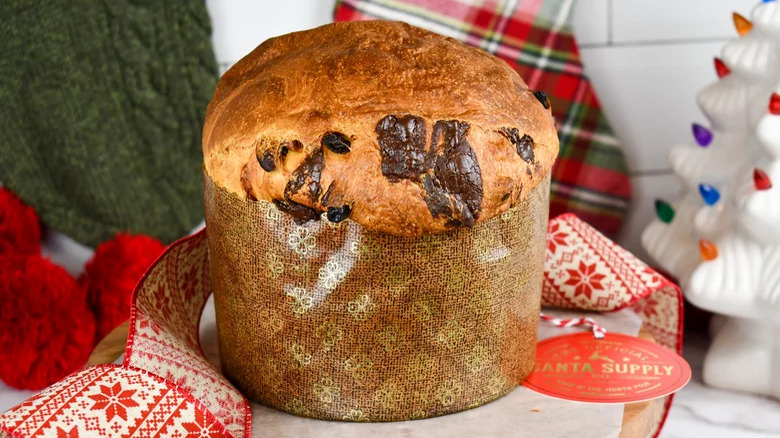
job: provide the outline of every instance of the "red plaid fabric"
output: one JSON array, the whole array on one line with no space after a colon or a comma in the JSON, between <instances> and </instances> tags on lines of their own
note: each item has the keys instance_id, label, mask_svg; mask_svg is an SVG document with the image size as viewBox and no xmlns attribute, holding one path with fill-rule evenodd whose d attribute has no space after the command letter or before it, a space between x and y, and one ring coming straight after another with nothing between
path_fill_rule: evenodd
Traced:
<instances>
[{"instance_id":1,"label":"red plaid fabric","mask_svg":"<svg viewBox=\"0 0 780 438\"><path fill-rule=\"evenodd\" d=\"M561 149L558 161L552 171L551 217L571 211L608 235L616 235L629 202L631 189L623 154L609 126L589 81L584 75L578 49L569 25L570 13L575 0L341 0L336 4L334 15L336 21L375 19L398 20L458 39L473 46L481 48L503 59L519 73L531 88L547 92L553 104L553 113L558 123Z\"/></svg>"}]
</instances>

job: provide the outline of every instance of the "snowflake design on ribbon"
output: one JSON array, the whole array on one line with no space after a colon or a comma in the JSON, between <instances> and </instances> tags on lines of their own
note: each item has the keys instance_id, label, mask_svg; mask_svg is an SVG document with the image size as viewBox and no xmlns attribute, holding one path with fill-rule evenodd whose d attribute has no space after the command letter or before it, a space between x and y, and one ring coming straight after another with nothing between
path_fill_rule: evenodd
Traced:
<instances>
[{"instance_id":1,"label":"snowflake design on ribbon","mask_svg":"<svg viewBox=\"0 0 780 438\"><path fill-rule=\"evenodd\" d=\"M553 223L548 231L547 242L547 249L554 254L560 245L566 247L568 234L566 231L562 231L559 223Z\"/></svg>"},{"instance_id":2,"label":"snowflake design on ribbon","mask_svg":"<svg viewBox=\"0 0 780 438\"><path fill-rule=\"evenodd\" d=\"M606 276L596 272L597 268L596 263L588 265L581 261L578 269L566 269L569 275L569 279L563 284L569 286L574 286L574 296L583 295L589 299L591 299L594 290L603 290L605 287L600 283Z\"/></svg>"},{"instance_id":3,"label":"snowflake design on ribbon","mask_svg":"<svg viewBox=\"0 0 780 438\"><path fill-rule=\"evenodd\" d=\"M340 263L336 261L328 261L325 265L320 268L318 276L319 279L327 290L332 290L346 278L346 268Z\"/></svg>"},{"instance_id":4,"label":"snowflake design on ribbon","mask_svg":"<svg viewBox=\"0 0 780 438\"><path fill-rule=\"evenodd\" d=\"M195 410L195 422L186 422L182 423L182 427L187 431L187 435L182 438L221 438L225 435L219 430L217 423L208 420L205 414L200 410Z\"/></svg>"},{"instance_id":5,"label":"snowflake design on ribbon","mask_svg":"<svg viewBox=\"0 0 780 438\"><path fill-rule=\"evenodd\" d=\"M137 390L123 390L119 382L110 387L104 385L100 385L100 394L88 395L95 403L91 408L92 411L99 410L105 411L107 421L111 421L115 416L127 421L127 408L139 407L139 404L132 398L135 394Z\"/></svg>"},{"instance_id":6,"label":"snowflake design on ribbon","mask_svg":"<svg viewBox=\"0 0 780 438\"><path fill-rule=\"evenodd\" d=\"M313 306L313 296L304 288L299 286L292 289L292 291L288 291L286 294L291 305L291 309L294 315L299 316L305 313Z\"/></svg>"},{"instance_id":7,"label":"snowflake design on ribbon","mask_svg":"<svg viewBox=\"0 0 780 438\"><path fill-rule=\"evenodd\" d=\"M59 427L58 426L56 430L57 434L57 438L79 438L78 430L77 426L73 426L69 431L67 431Z\"/></svg>"},{"instance_id":8,"label":"snowflake design on ribbon","mask_svg":"<svg viewBox=\"0 0 780 438\"><path fill-rule=\"evenodd\" d=\"M292 250L301 256L305 256L311 252L316 246L316 237L310 232L308 228L302 227L297 227L288 237L288 243Z\"/></svg>"}]
</instances>

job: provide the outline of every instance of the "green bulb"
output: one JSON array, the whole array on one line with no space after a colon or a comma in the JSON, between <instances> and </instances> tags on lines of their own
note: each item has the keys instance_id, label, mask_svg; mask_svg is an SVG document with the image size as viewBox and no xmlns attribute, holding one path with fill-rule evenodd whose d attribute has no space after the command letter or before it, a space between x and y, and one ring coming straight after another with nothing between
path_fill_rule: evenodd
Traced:
<instances>
[{"instance_id":1,"label":"green bulb","mask_svg":"<svg viewBox=\"0 0 780 438\"><path fill-rule=\"evenodd\" d=\"M660 220L665 223L670 223L674 218L675 212L671 205L666 202L662 200L656 200L655 205L657 215Z\"/></svg>"}]
</instances>

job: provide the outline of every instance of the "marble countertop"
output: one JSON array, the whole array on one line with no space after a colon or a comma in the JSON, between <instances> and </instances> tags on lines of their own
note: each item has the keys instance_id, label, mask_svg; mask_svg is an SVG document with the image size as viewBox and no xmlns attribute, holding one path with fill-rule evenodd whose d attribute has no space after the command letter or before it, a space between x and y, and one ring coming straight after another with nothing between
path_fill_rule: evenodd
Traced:
<instances>
[{"instance_id":1,"label":"marble countertop","mask_svg":"<svg viewBox=\"0 0 780 438\"><path fill-rule=\"evenodd\" d=\"M703 335L691 334L686 336L683 355L691 365L693 372L693 379L684 389L678 392L660 438L689 438L696 437L719 438L760 438L780 436L780 402L768 398L710 388L703 384L701 376L702 364L709 341Z\"/></svg>"}]
</instances>

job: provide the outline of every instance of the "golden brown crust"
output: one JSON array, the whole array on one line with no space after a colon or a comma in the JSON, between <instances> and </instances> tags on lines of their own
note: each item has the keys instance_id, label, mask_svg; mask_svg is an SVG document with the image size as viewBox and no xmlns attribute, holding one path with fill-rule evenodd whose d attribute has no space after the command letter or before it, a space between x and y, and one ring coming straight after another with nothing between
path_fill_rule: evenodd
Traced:
<instances>
[{"instance_id":1,"label":"golden brown crust","mask_svg":"<svg viewBox=\"0 0 780 438\"><path fill-rule=\"evenodd\" d=\"M335 221L347 216L365 227L397 235L417 235L436 232L484 221L504 212L517 203L549 173L558 151L558 140L552 114L508 65L487 53L433 33L400 22L368 21L336 23L267 40L223 75L208 110L203 134L203 148L206 171L216 183L241 196L275 201L280 208L304 220L330 209Z\"/></svg>"}]
</instances>

